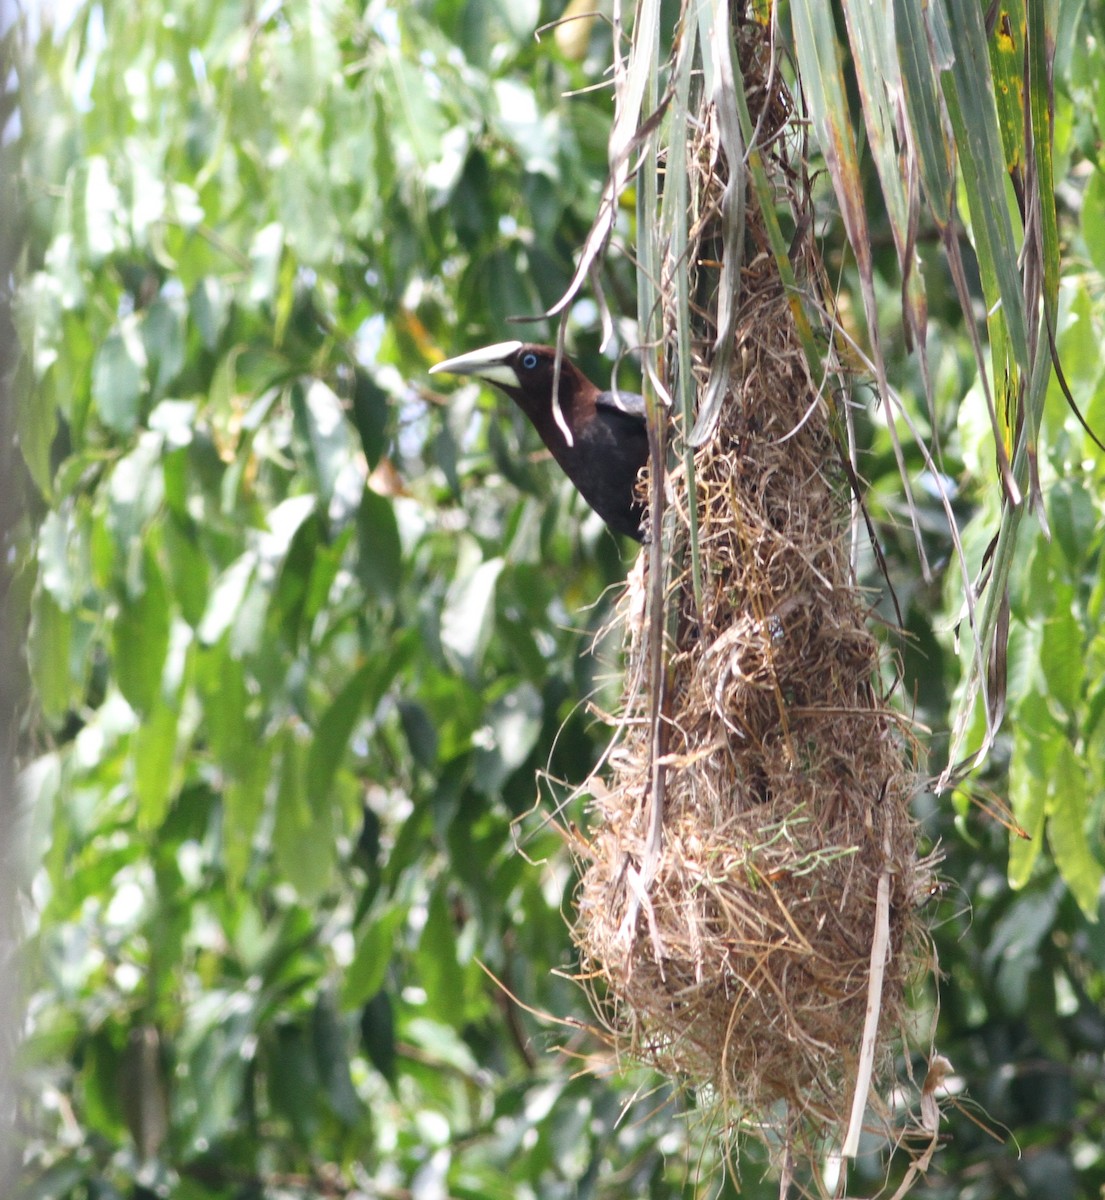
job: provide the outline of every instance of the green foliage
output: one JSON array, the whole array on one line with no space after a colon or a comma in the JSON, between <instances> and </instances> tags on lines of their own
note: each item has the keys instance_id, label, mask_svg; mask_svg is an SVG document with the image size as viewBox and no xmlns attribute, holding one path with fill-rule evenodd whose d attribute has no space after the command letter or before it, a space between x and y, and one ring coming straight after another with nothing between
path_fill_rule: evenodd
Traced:
<instances>
[{"instance_id":1,"label":"green foliage","mask_svg":"<svg viewBox=\"0 0 1105 1200\"><path fill-rule=\"evenodd\" d=\"M950 798L920 800L928 831L942 840L946 886L935 934L943 979L935 1041L969 1089L973 1114L997 1133L996 1139L951 1115L956 1138L920 1192L934 1197L1010 1195L1085 1197L1096 1195L1105 1179L1100 1133L1105 1074L1102 1068L1105 935L1102 930L1103 812L1101 644L1105 570L1105 458L1084 430L1053 377L1044 401L1038 456L1042 514L1027 513L1018 530L1009 581L1010 621L1004 724L983 770ZM1058 192L1066 269L1058 291L1056 342L1065 378L1081 413L1099 437L1105 429L1101 345L1105 336L1105 298L1092 247L1105 233L1093 199L1101 175L1086 137L1087 111L1098 111L1104 66L1098 9L1079 14L1062 5L1056 75L1056 171L1068 173ZM858 419L865 450L861 464L905 619L904 674L938 766L947 754L950 716L965 693L971 645L963 602L964 578L951 564L956 554L930 481L918 497L926 553L943 571L929 584L913 568L897 473L886 434L864 412ZM888 371L936 445L962 535L968 576L977 579L999 520L990 420L943 267L927 252L923 263L929 302L928 354L935 404L923 415L923 382L901 344L892 342ZM986 717L976 708L966 742L981 742ZM899 298L890 288L880 298L890 324Z\"/></svg>"},{"instance_id":2,"label":"green foliage","mask_svg":"<svg viewBox=\"0 0 1105 1200\"><path fill-rule=\"evenodd\" d=\"M195 1198L310 1183L325 1162L347 1179L439 1177L461 1191L503 1171L553 1193L587 1169L591 1154L516 1156L524 1132L549 1121L549 1105L530 1118L530 1094L567 1086L543 1023L513 1005L494 978L537 1009L586 1017L584 997L548 972L565 958L563 851L536 819L522 827L528 853L557 865L527 868L514 847L510 822L533 805L535 768L581 779L603 740L577 701L601 688L606 665L587 650L606 609L591 605L623 569L619 551L547 464L527 461L533 442L515 413L479 406L472 388L448 405L421 380L441 352L496 333L508 316L540 312L565 286L605 163L606 96L560 97L586 78L513 11L470 29L461 10L316 7L251 13L202 3L172 14L161 6L78 9L73 25L37 40L22 75L22 178L31 226L19 316L30 378L17 418L35 534L27 661L40 715L39 749L24 766L22 804L36 825L35 1028L26 1048L28 1085L65 1103L34 1107L29 1155L34 1196L76 1195L88 1179L121 1193L135 1180ZM576 1086L575 1121L605 1138L618 1109L606 1092ZM664 1172L647 1136L633 1135L627 1157ZM580 351L594 360L592 318L580 312ZM474 49L494 40L503 50L462 58L453 40ZM632 270L623 260L609 279L624 288Z\"/></svg>"}]
</instances>

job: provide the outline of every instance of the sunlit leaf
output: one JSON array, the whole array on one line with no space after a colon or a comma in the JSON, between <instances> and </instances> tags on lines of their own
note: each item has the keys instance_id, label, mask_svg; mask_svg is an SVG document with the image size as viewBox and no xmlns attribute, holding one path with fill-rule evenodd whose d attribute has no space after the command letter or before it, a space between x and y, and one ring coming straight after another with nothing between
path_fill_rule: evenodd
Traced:
<instances>
[{"instance_id":1,"label":"sunlit leaf","mask_svg":"<svg viewBox=\"0 0 1105 1200\"><path fill-rule=\"evenodd\" d=\"M256 555L252 552L246 552L226 569L212 588L205 612L198 630L200 640L209 644L217 642L236 619L245 594L252 580L257 566Z\"/></svg>"},{"instance_id":2,"label":"sunlit leaf","mask_svg":"<svg viewBox=\"0 0 1105 1200\"><path fill-rule=\"evenodd\" d=\"M117 574L130 579L141 558L145 531L160 507L165 492L160 458L163 446L161 435L144 432L135 447L115 464L107 491L106 527L112 538L111 550L115 559Z\"/></svg>"},{"instance_id":3,"label":"sunlit leaf","mask_svg":"<svg viewBox=\"0 0 1105 1200\"><path fill-rule=\"evenodd\" d=\"M222 280L214 276L207 276L199 282L191 296L190 313L207 349L212 352L217 345L230 313L230 295Z\"/></svg>"},{"instance_id":4,"label":"sunlit leaf","mask_svg":"<svg viewBox=\"0 0 1105 1200\"><path fill-rule=\"evenodd\" d=\"M151 394L155 401L163 396L181 371L185 360L185 314L183 301L176 298L156 300L145 313L141 328L142 341L149 370Z\"/></svg>"},{"instance_id":5,"label":"sunlit leaf","mask_svg":"<svg viewBox=\"0 0 1105 1200\"><path fill-rule=\"evenodd\" d=\"M96 357L92 378L92 398L101 419L108 429L122 435L131 434L139 418L139 403L144 390L147 365L146 351L134 322L125 320L103 343Z\"/></svg>"},{"instance_id":6,"label":"sunlit leaf","mask_svg":"<svg viewBox=\"0 0 1105 1200\"><path fill-rule=\"evenodd\" d=\"M353 471L357 493L361 491L362 477L356 471L353 457L354 449L352 434L341 403L335 393L320 380L310 380L301 393L302 412L308 433L320 496L325 506L329 505L338 487L341 474Z\"/></svg>"},{"instance_id":7,"label":"sunlit leaf","mask_svg":"<svg viewBox=\"0 0 1105 1200\"><path fill-rule=\"evenodd\" d=\"M441 633L442 645L462 670L470 674L476 670L490 634L494 614L492 605L496 583L504 564L502 558L493 558L481 563L468 573L459 574L450 588L442 614Z\"/></svg>"},{"instance_id":8,"label":"sunlit leaf","mask_svg":"<svg viewBox=\"0 0 1105 1200\"><path fill-rule=\"evenodd\" d=\"M1009 797L1013 815L1028 837L1010 837L1008 876L1010 885L1014 889L1022 888L1029 882L1034 867L1044 847L1044 822L1046 807L1047 781L1036 777L1028 771L1022 755L1017 754L1010 766L1009 785Z\"/></svg>"},{"instance_id":9,"label":"sunlit leaf","mask_svg":"<svg viewBox=\"0 0 1105 1200\"><path fill-rule=\"evenodd\" d=\"M71 181L74 213L74 231L83 253L91 263L95 264L110 255L122 241L122 231L119 224L122 202L119 192L111 178L108 162L103 156L95 155L80 163Z\"/></svg>"},{"instance_id":10,"label":"sunlit leaf","mask_svg":"<svg viewBox=\"0 0 1105 1200\"><path fill-rule=\"evenodd\" d=\"M1085 765L1079 761L1069 743L1064 743L1060 748L1052 793L1048 805L1048 839L1061 875L1088 920L1097 921L1099 914L1103 867L1092 852L1087 835L1087 823L1089 811Z\"/></svg>"}]
</instances>

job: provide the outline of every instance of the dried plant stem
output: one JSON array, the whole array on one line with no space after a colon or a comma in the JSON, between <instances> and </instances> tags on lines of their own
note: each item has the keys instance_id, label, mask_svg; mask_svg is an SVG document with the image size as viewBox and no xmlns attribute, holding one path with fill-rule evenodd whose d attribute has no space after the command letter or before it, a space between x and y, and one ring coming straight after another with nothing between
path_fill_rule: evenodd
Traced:
<instances>
[{"instance_id":1,"label":"dried plant stem","mask_svg":"<svg viewBox=\"0 0 1105 1200\"><path fill-rule=\"evenodd\" d=\"M884 867L880 875L877 888L875 929L871 947L867 1005L853 1100L848 1129L842 1146L842 1156L853 1159L857 1154L871 1080L878 1034L886 960L889 949L889 910L890 884L888 867ZM890 846L884 842L885 861L890 862Z\"/></svg>"}]
</instances>

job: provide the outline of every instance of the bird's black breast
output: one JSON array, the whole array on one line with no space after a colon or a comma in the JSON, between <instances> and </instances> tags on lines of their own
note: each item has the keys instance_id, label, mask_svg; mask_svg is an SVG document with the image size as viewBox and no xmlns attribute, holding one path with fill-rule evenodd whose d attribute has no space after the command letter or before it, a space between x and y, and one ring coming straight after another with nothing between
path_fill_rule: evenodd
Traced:
<instances>
[{"instance_id":1,"label":"bird's black breast","mask_svg":"<svg viewBox=\"0 0 1105 1200\"><path fill-rule=\"evenodd\" d=\"M614 402L614 393L602 393L588 417L575 423L575 445L566 449L566 460L561 463L584 498L613 530L638 540L642 538L641 523L645 507L635 499L635 485L639 471L648 460L649 450L642 397L620 392Z\"/></svg>"}]
</instances>

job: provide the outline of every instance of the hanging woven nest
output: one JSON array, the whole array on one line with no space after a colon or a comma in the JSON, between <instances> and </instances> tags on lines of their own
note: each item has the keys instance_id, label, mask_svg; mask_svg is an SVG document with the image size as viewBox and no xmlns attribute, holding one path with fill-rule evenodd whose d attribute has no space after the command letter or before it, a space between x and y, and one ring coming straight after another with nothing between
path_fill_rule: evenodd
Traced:
<instances>
[{"instance_id":1,"label":"hanging woven nest","mask_svg":"<svg viewBox=\"0 0 1105 1200\"><path fill-rule=\"evenodd\" d=\"M693 487L682 454L687 433L674 413L665 518L651 536L662 544L663 587L645 570L642 587L662 608L662 620L636 617L640 597L624 601L627 663L621 738L603 779L588 781L593 819L582 847L575 932L585 977L618 1056L652 1064L724 1105L726 1120L792 1140L842 1140L866 1057L877 1076L889 1066L891 1037L901 1029L907 985L929 962L918 902L929 886L934 863L918 860L916 828L908 806L916 785L910 729L881 693L879 643L868 629L869 607L856 582L851 557L851 496L833 423L844 383L826 343L829 381L813 380L752 190L748 190L735 332L724 402L715 430L693 453ZM701 399L715 352L723 193L727 175L712 108L702 101L696 142L687 147L692 193L693 370ZM779 195L790 200L797 226L810 203L802 172L787 161L788 100L777 77L768 90L763 38L754 30L737 40L746 89ZM820 268L813 239L806 237L791 258L804 287L819 291ZM676 344L675 288L664 287L664 344ZM698 580L692 553L692 521L697 524Z\"/></svg>"}]
</instances>

